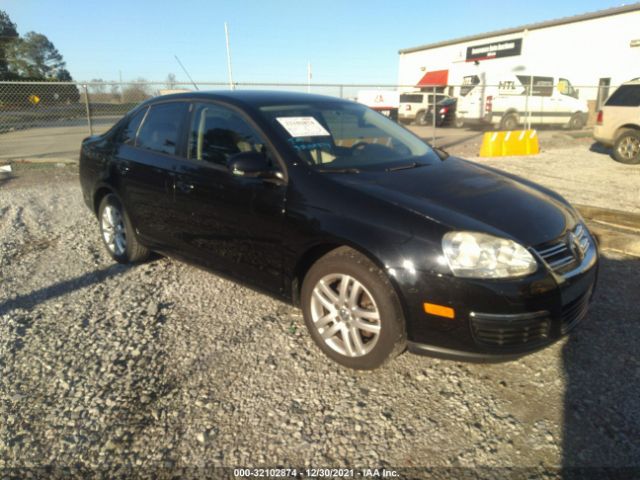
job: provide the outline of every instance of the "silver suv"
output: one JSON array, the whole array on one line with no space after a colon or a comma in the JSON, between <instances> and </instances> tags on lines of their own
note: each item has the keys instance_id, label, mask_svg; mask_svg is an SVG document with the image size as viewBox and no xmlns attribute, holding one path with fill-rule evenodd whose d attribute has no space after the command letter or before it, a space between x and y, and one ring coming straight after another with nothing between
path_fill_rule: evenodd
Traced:
<instances>
[{"instance_id":1,"label":"silver suv","mask_svg":"<svg viewBox=\"0 0 640 480\"><path fill-rule=\"evenodd\" d=\"M640 164L640 78L623 84L607 99L602 109L598 112L597 121L593 135L597 141L607 146L613 147L613 158L620 162L630 164Z\"/></svg>"}]
</instances>

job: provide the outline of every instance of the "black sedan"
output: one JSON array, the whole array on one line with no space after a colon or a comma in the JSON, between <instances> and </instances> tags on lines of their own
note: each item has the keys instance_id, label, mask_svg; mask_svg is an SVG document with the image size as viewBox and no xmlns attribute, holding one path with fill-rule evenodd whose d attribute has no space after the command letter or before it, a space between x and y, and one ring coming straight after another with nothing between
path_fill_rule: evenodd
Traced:
<instances>
[{"instance_id":1,"label":"black sedan","mask_svg":"<svg viewBox=\"0 0 640 480\"><path fill-rule=\"evenodd\" d=\"M464 126L464 122L456 116L457 98L448 98L436 104L436 127L453 126L457 128L460 128ZM423 125L433 125L433 108L431 105L424 115Z\"/></svg>"},{"instance_id":2,"label":"black sedan","mask_svg":"<svg viewBox=\"0 0 640 480\"><path fill-rule=\"evenodd\" d=\"M311 337L329 357L350 368L373 369L403 350L471 360L502 360L536 350L560 338L585 317L596 281L598 258L596 244L577 212L558 194L519 178L451 156L428 145L401 126L362 105L330 97L294 93L238 92L176 94L155 98L136 107L105 134L84 139L81 150L80 177L85 202L97 217L107 251L117 262L139 262L155 251L200 265L301 306Z\"/></svg>"}]
</instances>

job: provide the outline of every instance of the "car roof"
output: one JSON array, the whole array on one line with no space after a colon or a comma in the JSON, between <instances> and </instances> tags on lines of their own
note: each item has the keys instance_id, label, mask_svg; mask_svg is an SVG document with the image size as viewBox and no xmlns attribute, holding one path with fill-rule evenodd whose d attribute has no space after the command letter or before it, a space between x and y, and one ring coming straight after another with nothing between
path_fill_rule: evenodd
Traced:
<instances>
[{"instance_id":1,"label":"car roof","mask_svg":"<svg viewBox=\"0 0 640 480\"><path fill-rule=\"evenodd\" d=\"M146 103L152 104L166 100L183 100L187 101L210 100L217 100L240 106L244 106L259 107L269 105L304 103L315 103L338 102L352 103L351 101L331 96L289 91L249 90L219 90L217 91L203 91L163 95L149 100Z\"/></svg>"}]
</instances>

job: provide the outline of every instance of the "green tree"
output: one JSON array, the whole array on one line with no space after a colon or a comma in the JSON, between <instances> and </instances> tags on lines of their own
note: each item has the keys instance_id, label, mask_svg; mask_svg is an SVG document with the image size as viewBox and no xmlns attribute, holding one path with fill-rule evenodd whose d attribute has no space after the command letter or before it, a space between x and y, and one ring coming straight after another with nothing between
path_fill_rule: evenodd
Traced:
<instances>
[{"instance_id":1,"label":"green tree","mask_svg":"<svg viewBox=\"0 0 640 480\"><path fill-rule=\"evenodd\" d=\"M16 24L13 23L8 15L5 11L0 10L0 80L9 80L10 78L9 70L6 55L6 51L11 43L15 41L18 37L18 34Z\"/></svg>"},{"instance_id":2,"label":"green tree","mask_svg":"<svg viewBox=\"0 0 640 480\"><path fill-rule=\"evenodd\" d=\"M25 36L10 43L6 51L6 55L9 71L26 78L48 80L72 80L67 68L62 56L51 41L45 35L34 32L28 32Z\"/></svg>"}]
</instances>

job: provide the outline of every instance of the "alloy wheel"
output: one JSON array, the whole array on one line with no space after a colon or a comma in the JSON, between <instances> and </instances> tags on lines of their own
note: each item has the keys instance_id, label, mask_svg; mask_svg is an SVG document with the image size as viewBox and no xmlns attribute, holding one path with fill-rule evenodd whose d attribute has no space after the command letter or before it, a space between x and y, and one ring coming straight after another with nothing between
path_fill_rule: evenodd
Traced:
<instances>
[{"instance_id":1,"label":"alloy wheel","mask_svg":"<svg viewBox=\"0 0 640 480\"><path fill-rule=\"evenodd\" d=\"M617 147L618 152L621 157L628 160L632 160L636 158L640 153L640 139L632 136L627 136L621 140Z\"/></svg>"},{"instance_id":2,"label":"alloy wheel","mask_svg":"<svg viewBox=\"0 0 640 480\"><path fill-rule=\"evenodd\" d=\"M331 349L342 355L349 357L360 357L369 353L375 346L379 339L381 327L380 314L378 308L372 295L363 284L353 277L345 274L331 274L325 276L318 281L312 292L310 309L313 323L320 336Z\"/></svg>"},{"instance_id":3,"label":"alloy wheel","mask_svg":"<svg viewBox=\"0 0 640 480\"><path fill-rule=\"evenodd\" d=\"M108 204L104 209L102 215L101 223L103 239L111 253L117 256L124 255L126 250L126 235L124 222L122 214L117 207Z\"/></svg>"}]
</instances>

